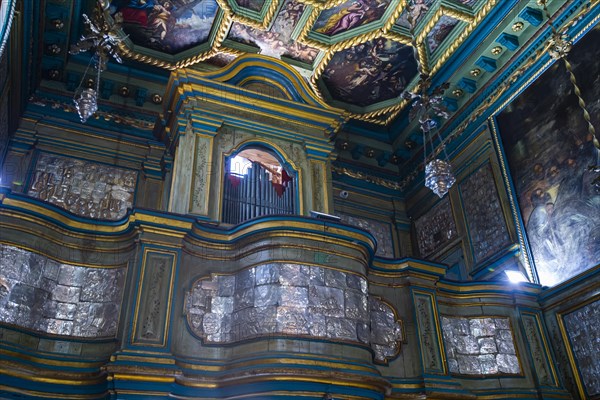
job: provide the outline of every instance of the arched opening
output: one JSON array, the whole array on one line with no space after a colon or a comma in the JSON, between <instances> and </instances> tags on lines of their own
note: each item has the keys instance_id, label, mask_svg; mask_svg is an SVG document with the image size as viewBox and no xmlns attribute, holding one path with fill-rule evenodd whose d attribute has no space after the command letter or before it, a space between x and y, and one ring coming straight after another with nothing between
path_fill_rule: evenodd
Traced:
<instances>
[{"instance_id":1,"label":"arched opening","mask_svg":"<svg viewBox=\"0 0 600 400\"><path fill-rule=\"evenodd\" d=\"M261 216L279 214L291 214L296 213L297 173L283 163L277 153L265 147L259 146L249 146L228 157L225 163L226 167L225 172L222 217L222 221L226 223L237 224L247 220Z\"/></svg>"}]
</instances>

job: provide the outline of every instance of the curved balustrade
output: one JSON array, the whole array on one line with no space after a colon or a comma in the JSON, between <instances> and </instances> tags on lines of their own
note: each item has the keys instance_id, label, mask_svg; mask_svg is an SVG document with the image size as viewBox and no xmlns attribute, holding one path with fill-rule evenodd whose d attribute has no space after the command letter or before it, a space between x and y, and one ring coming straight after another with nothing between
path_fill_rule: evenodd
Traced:
<instances>
[{"instance_id":1,"label":"curved balustrade","mask_svg":"<svg viewBox=\"0 0 600 400\"><path fill-rule=\"evenodd\" d=\"M544 393L560 399L567 397L553 368L537 303L540 287L528 283L515 288L502 282L453 283L444 281L445 265L411 259L393 260L374 257L375 239L367 232L348 225L299 216L268 216L227 228L179 215L135 209L118 221L90 220L39 200L5 191L0 194L0 263L0 328L3 383L0 394L10 396L19 393L48 397L71 396L85 398L144 396L150 391L163 397L192 398L258 398L295 396L300 392L317 399L330 392L335 398L382 399L388 396L420 397L426 393L437 398L473 398L488 393L501 397L507 390L496 383L509 378L514 393L538 393L533 373L544 377ZM484 394L472 377L476 376L491 387ZM525 330L517 329L520 318L527 322Z\"/></svg>"}]
</instances>

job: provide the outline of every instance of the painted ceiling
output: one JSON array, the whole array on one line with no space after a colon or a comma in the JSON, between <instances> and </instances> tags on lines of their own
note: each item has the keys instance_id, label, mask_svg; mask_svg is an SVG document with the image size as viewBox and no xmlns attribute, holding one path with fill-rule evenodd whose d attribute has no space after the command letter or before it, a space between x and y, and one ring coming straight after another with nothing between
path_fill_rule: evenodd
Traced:
<instances>
[{"instance_id":1,"label":"painted ceiling","mask_svg":"<svg viewBox=\"0 0 600 400\"><path fill-rule=\"evenodd\" d=\"M320 96L333 106L347 109L353 118L384 124L394 119L407 105L401 94L415 87L418 77L415 55L419 57L424 73L433 74L439 70L468 35L494 7L496 0L414 0L410 9L405 0L135 0L100 0L101 16L123 40L120 45L125 57L170 70L175 68L206 63L222 66L244 53L258 53L278 58L296 67ZM409 20L414 20L415 28L411 30Z\"/></svg>"}]
</instances>

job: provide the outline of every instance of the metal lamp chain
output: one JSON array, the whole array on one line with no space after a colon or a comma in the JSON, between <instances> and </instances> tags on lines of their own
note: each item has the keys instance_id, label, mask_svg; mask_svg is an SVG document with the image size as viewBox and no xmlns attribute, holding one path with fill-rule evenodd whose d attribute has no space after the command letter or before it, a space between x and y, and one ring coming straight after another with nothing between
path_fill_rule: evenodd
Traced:
<instances>
[{"instance_id":1,"label":"metal lamp chain","mask_svg":"<svg viewBox=\"0 0 600 400\"><path fill-rule=\"evenodd\" d=\"M567 57L572 47L572 43L568 40L566 35L558 32L551 20L551 16L548 10L546 0L538 0L538 3L542 5L545 15L548 20L552 33L552 37L550 40L549 54L554 60L562 59L566 70L569 75L569 79L573 87L573 91L578 100L578 104L581 110L588 127L588 132L592 139L593 144L600 152L600 141L599 141L589 113L585 101L582 96L572 66L568 60ZM587 168L593 172L600 173L600 165L592 165ZM591 182L595 187L600 188L600 174Z\"/></svg>"}]
</instances>

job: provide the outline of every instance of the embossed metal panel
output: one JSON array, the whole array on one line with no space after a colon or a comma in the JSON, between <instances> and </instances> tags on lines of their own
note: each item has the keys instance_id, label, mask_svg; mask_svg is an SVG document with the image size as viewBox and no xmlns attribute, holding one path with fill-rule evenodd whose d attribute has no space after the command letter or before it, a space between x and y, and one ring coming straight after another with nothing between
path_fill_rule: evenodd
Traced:
<instances>
[{"instance_id":1,"label":"embossed metal panel","mask_svg":"<svg viewBox=\"0 0 600 400\"><path fill-rule=\"evenodd\" d=\"M495 254L511 243L497 191L491 166L487 163L460 183L459 187L462 197L465 215L467 222L475 262L478 263Z\"/></svg>"},{"instance_id":2,"label":"embossed metal panel","mask_svg":"<svg viewBox=\"0 0 600 400\"><path fill-rule=\"evenodd\" d=\"M118 220L125 216L128 209L132 208L138 172L125 169L63 156L42 153L38 158L28 190L27 195L46 201L80 216L98 219Z\"/></svg>"},{"instance_id":3,"label":"embossed metal panel","mask_svg":"<svg viewBox=\"0 0 600 400\"><path fill-rule=\"evenodd\" d=\"M401 322L390 305L378 298L368 296L366 279L362 276L328 268L307 265L272 263L249 268L232 275L214 275L197 280L186 297L185 309L188 325L194 334L208 343L231 343L273 334L311 338L317 338L370 345L374 352L376 362L385 362L398 354L403 334Z\"/></svg>"},{"instance_id":4,"label":"embossed metal panel","mask_svg":"<svg viewBox=\"0 0 600 400\"><path fill-rule=\"evenodd\" d=\"M11 324L21 327L51 334L93 338L114 336L117 332L118 323L125 282L126 267L110 268L93 268L60 263L45 256L5 244L0 244L0 322Z\"/></svg>"},{"instance_id":5,"label":"embossed metal panel","mask_svg":"<svg viewBox=\"0 0 600 400\"><path fill-rule=\"evenodd\" d=\"M449 372L453 374L466 375L494 375L517 374L522 373L515 345L511 326L508 317L460 317L442 316L442 324L444 343L446 350Z\"/></svg>"},{"instance_id":6,"label":"embossed metal panel","mask_svg":"<svg viewBox=\"0 0 600 400\"><path fill-rule=\"evenodd\" d=\"M600 300L596 300L588 304L562 316L563 325L566 332L568 343L572 352L574 367L579 375L582 388L585 392L585 396L592 398L596 398L600 397L600 342L598 332L598 328L600 325Z\"/></svg>"}]
</instances>

